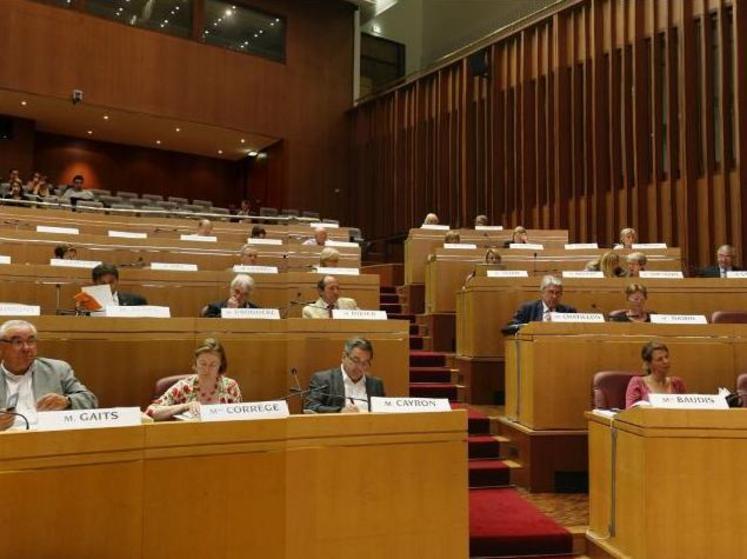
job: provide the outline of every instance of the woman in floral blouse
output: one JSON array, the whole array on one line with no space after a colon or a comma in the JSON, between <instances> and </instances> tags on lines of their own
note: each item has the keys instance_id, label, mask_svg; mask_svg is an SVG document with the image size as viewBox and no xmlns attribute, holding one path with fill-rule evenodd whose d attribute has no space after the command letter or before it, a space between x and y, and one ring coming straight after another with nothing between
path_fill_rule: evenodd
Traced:
<instances>
[{"instance_id":1,"label":"woman in floral blouse","mask_svg":"<svg viewBox=\"0 0 747 559\"><path fill-rule=\"evenodd\" d=\"M198 417L201 404L235 403L243 401L238 383L224 375L227 368L227 361L224 349L218 340L208 337L195 351L195 359L193 367L195 374L179 381L171 387L159 398L148 407L146 413L157 421L169 419L177 414L189 412Z\"/></svg>"}]
</instances>

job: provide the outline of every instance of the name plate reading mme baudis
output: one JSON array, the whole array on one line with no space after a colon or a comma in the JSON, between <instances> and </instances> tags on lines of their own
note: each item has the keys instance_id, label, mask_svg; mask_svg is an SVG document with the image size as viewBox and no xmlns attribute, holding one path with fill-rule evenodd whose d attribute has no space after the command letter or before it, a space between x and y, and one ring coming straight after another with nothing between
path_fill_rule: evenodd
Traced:
<instances>
[{"instance_id":1,"label":"name plate reading mme baudis","mask_svg":"<svg viewBox=\"0 0 747 559\"><path fill-rule=\"evenodd\" d=\"M209 236L193 234L180 234L180 240L185 241L210 242L217 242L217 236Z\"/></svg>"},{"instance_id":2,"label":"name plate reading mme baudis","mask_svg":"<svg viewBox=\"0 0 747 559\"><path fill-rule=\"evenodd\" d=\"M43 233L62 234L75 235L79 235L79 229L77 228L60 227L52 226L36 225L36 232Z\"/></svg>"},{"instance_id":3,"label":"name plate reading mme baudis","mask_svg":"<svg viewBox=\"0 0 747 559\"><path fill-rule=\"evenodd\" d=\"M358 243L347 241L326 240L324 246L329 247L352 248L359 247Z\"/></svg>"},{"instance_id":4,"label":"name plate reading mme baudis","mask_svg":"<svg viewBox=\"0 0 747 559\"><path fill-rule=\"evenodd\" d=\"M639 278L660 279L684 279L683 273L680 271L639 271Z\"/></svg>"},{"instance_id":5,"label":"name plate reading mme baudis","mask_svg":"<svg viewBox=\"0 0 747 559\"><path fill-rule=\"evenodd\" d=\"M650 314L651 324L707 324L707 320L705 315L659 314Z\"/></svg>"},{"instance_id":6,"label":"name plate reading mme baudis","mask_svg":"<svg viewBox=\"0 0 747 559\"><path fill-rule=\"evenodd\" d=\"M445 412L452 411L448 399L442 398L413 398L401 397L397 398L383 397L370 397L371 412L384 413L411 413L434 412Z\"/></svg>"},{"instance_id":7,"label":"name plate reading mme baudis","mask_svg":"<svg viewBox=\"0 0 747 559\"><path fill-rule=\"evenodd\" d=\"M577 250L594 249L598 249L598 243L573 243L565 244L564 247L567 250Z\"/></svg>"},{"instance_id":8,"label":"name plate reading mme baudis","mask_svg":"<svg viewBox=\"0 0 747 559\"><path fill-rule=\"evenodd\" d=\"M485 232L494 231L502 231L504 230L503 226L499 225L492 225L494 226L486 225L479 225L475 226L475 231L487 231Z\"/></svg>"},{"instance_id":9,"label":"name plate reading mme baudis","mask_svg":"<svg viewBox=\"0 0 747 559\"><path fill-rule=\"evenodd\" d=\"M108 230L108 236L111 237L119 238L140 239L147 239L148 237L147 233L122 231Z\"/></svg>"},{"instance_id":10,"label":"name plate reading mme baudis","mask_svg":"<svg viewBox=\"0 0 747 559\"><path fill-rule=\"evenodd\" d=\"M246 243L252 245L268 245L279 246L283 244L282 239L255 238L248 238Z\"/></svg>"},{"instance_id":11,"label":"name plate reading mme baudis","mask_svg":"<svg viewBox=\"0 0 747 559\"><path fill-rule=\"evenodd\" d=\"M603 314L599 313L568 313L550 312L550 322L567 323L603 323L605 322Z\"/></svg>"},{"instance_id":12,"label":"name plate reading mme baudis","mask_svg":"<svg viewBox=\"0 0 747 559\"><path fill-rule=\"evenodd\" d=\"M137 426L141 424L141 410L136 407L118 407L109 408L39 412L37 427L39 431L49 431L83 429L121 427Z\"/></svg>"},{"instance_id":13,"label":"name plate reading mme baudis","mask_svg":"<svg viewBox=\"0 0 747 559\"><path fill-rule=\"evenodd\" d=\"M344 267L340 268L334 267L326 267L316 266L312 273L318 273L328 275L352 275L357 276L361 274L358 268L354 268Z\"/></svg>"},{"instance_id":14,"label":"name plate reading mme baudis","mask_svg":"<svg viewBox=\"0 0 747 559\"><path fill-rule=\"evenodd\" d=\"M106 305L104 312L104 316L108 317L123 318L170 318L170 308L165 306L144 305L132 306Z\"/></svg>"},{"instance_id":15,"label":"name plate reading mme baudis","mask_svg":"<svg viewBox=\"0 0 747 559\"><path fill-rule=\"evenodd\" d=\"M528 278L528 271L524 270L486 270L487 277L494 278L514 278L519 277L524 278Z\"/></svg>"},{"instance_id":16,"label":"name plate reading mme baudis","mask_svg":"<svg viewBox=\"0 0 747 559\"><path fill-rule=\"evenodd\" d=\"M450 226L448 225L434 224L424 224L420 226L420 228L426 230L431 230L446 231L450 230Z\"/></svg>"},{"instance_id":17,"label":"name plate reading mme baudis","mask_svg":"<svg viewBox=\"0 0 747 559\"><path fill-rule=\"evenodd\" d=\"M380 310L343 309L332 309L332 319L344 319L367 320L387 320L387 316L386 311Z\"/></svg>"},{"instance_id":18,"label":"name plate reading mme baudis","mask_svg":"<svg viewBox=\"0 0 747 559\"><path fill-rule=\"evenodd\" d=\"M40 306L8 303L0 303L0 316L40 316Z\"/></svg>"},{"instance_id":19,"label":"name plate reading mme baudis","mask_svg":"<svg viewBox=\"0 0 747 559\"><path fill-rule=\"evenodd\" d=\"M173 263L165 263L153 262L149 265L151 270L166 271L198 271L198 266L195 264Z\"/></svg>"},{"instance_id":20,"label":"name plate reading mme baudis","mask_svg":"<svg viewBox=\"0 0 747 559\"><path fill-rule=\"evenodd\" d=\"M633 250L652 249L666 249L668 248L666 243L634 243L630 246Z\"/></svg>"},{"instance_id":21,"label":"name plate reading mme baudis","mask_svg":"<svg viewBox=\"0 0 747 559\"><path fill-rule=\"evenodd\" d=\"M544 250L544 246L542 244L524 243L510 243L509 246L510 249L531 250Z\"/></svg>"},{"instance_id":22,"label":"name plate reading mme baudis","mask_svg":"<svg viewBox=\"0 0 747 559\"><path fill-rule=\"evenodd\" d=\"M339 223L314 222L312 222L308 224L312 228L330 228L335 229L339 228Z\"/></svg>"},{"instance_id":23,"label":"name plate reading mme baudis","mask_svg":"<svg viewBox=\"0 0 747 559\"><path fill-rule=\"evenodd\" d=\"M600 271L562 271L562 278L585 278L604 279L604 274Z\"/></svg>"},{"instance_id":24,"label":"name plate reading mme baudis","mask_svg":"<svg viewBox=\"0 0 747 559\"><path fill-rule=\"evenodd\" d=\"M274 266L266 266L244 265L233 265L232 271L236 273L265 274L279 274L278 267Z\"/></svg>"},{"instance_id":25,"label":"name plate reading mme baudis","mask_svg":"<svg viewBox=\"0 0 747 559\"><path fill-rule=\"evenodd\" d=\"M287 401L279 400L277 401L249 402L226 404L213 404L200 406L200 421L205 422L234 421L265 419L276 419L290 417Z\"/></svg>"},{"instance_id":26,"label":"name plate reading mme baudis","mask_svg":"<svg viewBox=\"0 0 747 559\"><path fill-rule=\"evenodd\" d=\"M673 394L649 393L649 400L651 407L669 409L728 409L728 403L723 395L705 394Z\"/></svg>"},{"instance_id":27,"label":"name plate reading mme baudis","mask_svg":"<svg viewBox=\"0 0 747 559\"><path fill-rule=\"evenodd\" d=\"M747 278L747 271L736 271L732 270L726 272L726 278L731 279L743 279Z\"/></svg>"},{"instance_id":28,"label":"name plate reading mme baudis","mask_svg":"<svg viewBox=\"0 0 747 559\"><path fill-rule=\"evenodd\" d=\"M11 257L7 255L0 255L0 264L11 264Z\"/></svg>"},{"instance_id":29,"label":"name plate reading mme baudis","mask_svg":"<svg viewBox=\"0 0 747 559\"><path fill-rule=\"evenodd\" d=\"M221 308L221 318L228 319L263 319L278 320L281 318L278 308Z\"/></svg>"},{"instance_id":30,"label":"name plate reading mme baudis","mask_svg":"<svg viewBox=\"0 0 747 559\"><path fill-rule=\"evenodd\" d=\"M477 249L477 245L473 243L444 243L443 246L444 249Z\"/></svg>"},{"instance_id":31,"label":"name plate reading mme baudis","mask_svg":"<svg viewBox=\"0 0 747 559\"><path fill-rule=\"evenodd\" d=\"M67 267L82 268L91 269L101 264L101 261L76 260L68 259L61 259L54 258L50 259L50 266Z\"/></svg>"}]
</instances>

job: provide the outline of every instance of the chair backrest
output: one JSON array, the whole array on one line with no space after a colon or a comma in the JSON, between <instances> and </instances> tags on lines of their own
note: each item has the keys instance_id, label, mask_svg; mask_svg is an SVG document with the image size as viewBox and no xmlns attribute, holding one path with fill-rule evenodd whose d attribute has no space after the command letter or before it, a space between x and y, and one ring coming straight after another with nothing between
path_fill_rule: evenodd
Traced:
<instances>
[{"instance_id":1,"label":"chair backrest","mask_svg":"<svg viewBox=\"0 0 747 559\"><path fill-rule=\"evenodd\" d=\"M302 217L315 219L319 219L320 218L320 214L319 212L309 211L303 211L302 213Z\"/></svg>"},{"instance_id":2,"label":"chair backrest","mask_svg":"<svg viewBox=\"0 0 747 559\"><path fill-rule=\"evenodd\" d=\"M282 209L281 211L281 215L286 216L292 217L297 217L301 214L299 214L299 210L295 209Z\"/></svg>"},{"instance_id":3,"label":"chair backrest","mask_svg":"<svg viewBox=\"0 0 747 559\"><path fill-rule=\"evenodd\" d=\"M156 204L158 206L165 209L175 209L179 206L176 202L170 201L157 201Z\"/></svg>"},{"instance_id":4,"label":"chair backrest","mask_svg":"<svg viewBox=\"0 0 747 559\"><path fill-rule=\"evenodd\" d=\"M124 191L118 191L117 194L120 198L127 199L136 199L138 198L138 194L134 192Z\"/></svg>"},{"instance_id":5,"label":"chair backrest","mask_svg":"<svg viewBox=\"0 0 747 559\"><path fill-rule=\"evenodd\" d=\"M121 202L115 202L117 203L112 203L110 207L114 209L135 209L135 205Z\"/></svg>"},{"instance_id":6,"label":"chair backrest","mask_svg":"<svg viewBox=\"0 0 747 559\"><path fill-rule=\"evenodd\" d=\"M711 316L711 323L747 323L747 311L715 311Z\"/></svg>"},{"instance_id":7,"label":"chair backrest","mask_svg":"<svg viewBox=\"0 0 747 559\"><path fill-rule=\"evenodd\" d=\"M625 398L627 387L631 378L637 375L637 373L626 371L601 371L594 375L592 383L592 407L595 409L610 409L614 408L621 409L625 409Z\"/></svg>"},{"instance_id":8,"label":"chair backrest","mask_svg":"<svg viewBox=\"0 0 747 559\"><path fill-rule=\"evenodd\" d=\"M323 218L322 223L336 224L339 225L339 221L338 220L330 219L324 219Z\"/></svg>"},{"instance_id":9,"label":"chair backrest","mask_svg":"<svg viewBox=\"0 0 747 559\"><path fill-rule=\"evenodd\" d=\"M205 200L193 199L192 204L193 205L205 207L211 207L213 202Z\"/></svg>"},{"instance_id":10,"label":"chair backrest","mask_svg":"<svg viewBox=\"0 0 747 559\"><path fill-rule=\"evenodd\" d=\"M77 207L80 208L86 207L91 208L102 208L104 204L100 201L92 200L79 200L77 203Z\"/></svg>"},{"instance_id":11,"label":"chair backrest","mask_svg":"<svg viewBox=\"0 0 747 559\"><path fill-rule=\"evenodd\" d=\"M102 196L107 196L111 195L111 191L106 189L90 189L91 192L95 195L100 198Z\"/></svg>"},{"instance_id":12,"label":"chair backrest","mask_svg":"<svg viewBox=\"0 0 747 559\"><path fill-rule=\"evenodd\" d=\"M184 205L189 203L189 201L187 198L174 196L168 196L168 201L173 202L174 202L180 205Z\"/></svg>"},{"instance_id":13,"label":"chair backrest","mask_svg":"<svg viewBox=\"0 0 747 559\"><path fill-rule=\"evenodd\" d=\"M103 196L99 196L99 200L105 204L106 205L110 205L115 203L119 203L124 202L122 198L118 196L102 195Z\"/></svg>"},{"instance_id":14,"label":"chair backrest","mask_svg":"<svg viewBox=\"0 0 747 559\"><path fill-rule=\"evenodd\" d=\"M742 401L742 407L747 407L747 373L743 373L738 376L736 384L736 388L737 392L740 396Z\"/></svg>"},{"instance_id":15,"label":"chair backrest","mask_svg":"<svg viewBox=\"0 0 747 559\"><path fill-rule=\"evenodd\" d=\"M260 207L259 214L261 216L277 216L279 211L275 208L265 207Z\"/></svg>"},{"instance_id":16,"label":"chair backrest","mask_svg":"<svg viewBox=\"0 0 747 559\"><path fill-rule=\"evenodd\" d=\"M141 198L148 200L152 202L156 202L163 201L164 199L162 195L156 194L143 194L142 193Z\"/></svg>"},{"instance_id":17,"label":"chair backrest","mask_svg":"<svg viewBox=\"0 0 747 559\"><path fill-rule=\"evenodd\" d=\"M203 207L198 205L194 205L186 204L187 205L183 205L180 209L183 211L185 211L198 212L203 211Z\"/></svg>"},{"instance_id":18,"label":"chair backrest","mask_svg":"<svg viewBox=\"0 0 747 559\"><path fill-rule=\"evenodd\" d=\"M155 400L165 393L169 388L181 380L191 375L185 374L178 374L160 378L156 381L153 394L153 399Z\"/></svg>"},{"instance_id":19,"label":"chair backrest","mask_svg":"<svg viewBox=\"0 0 747 559\"><path fill-rule=\"evenodd\" d=\"M216 207L211 207L213 208L209 208L209 213L219 214L224 215L229 215L230 213L229 209L228 208Z\"/></svg>"},{"instance_id":20,"label":"chair backrest","mask_svg":"<svg viewBox=\"0 0 747 559\"><path fill-rule=\"evenodd\" d=\"M141 207L154 204L154 202L150 200L139 198L129 198L124 200L128 201L127 202L132 204L136 206L137 207Z\"/></svg>"}]
</instances>

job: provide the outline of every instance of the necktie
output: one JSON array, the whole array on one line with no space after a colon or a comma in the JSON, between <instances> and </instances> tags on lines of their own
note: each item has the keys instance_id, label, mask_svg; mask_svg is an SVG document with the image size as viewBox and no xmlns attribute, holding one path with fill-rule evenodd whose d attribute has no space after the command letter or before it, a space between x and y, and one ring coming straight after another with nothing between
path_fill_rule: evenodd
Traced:
<instances>
[{"instance_id":1,"label":"necktie","mask_svg":"<svg viewBox=\"0 0 747 559\"><path fill-rule=\"evenodd\" d=\"M327 307L329 317L332 318L333 315L332 312L334 308L334 305L330 304Z\"/></svg>"}]
</instances>

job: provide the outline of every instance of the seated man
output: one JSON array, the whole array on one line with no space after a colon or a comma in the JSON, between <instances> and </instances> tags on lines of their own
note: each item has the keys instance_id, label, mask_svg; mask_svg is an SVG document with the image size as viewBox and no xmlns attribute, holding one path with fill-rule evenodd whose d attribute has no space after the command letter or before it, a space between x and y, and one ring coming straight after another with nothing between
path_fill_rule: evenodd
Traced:
<instances>
[{"instance_id":1,"label":"seated man","mask_svg":"<svg viewBox=\"0 0 747 559\"><path fill-rule=\"evenodd\" d=\"M264 227L258 225L254 225L251 230L250 237L253 238L259 238L263 239L266 238L266 231Z\"/></svg>"},{"instance_id":2,"label":"seated man","mask_svg":"<svg viewBox=\"0 0 747 559\"><path fill-rule=\"evenodd\" d=\"M62 200L71 202L83 199L84 200L94 200L94 194L89 190L84 190L83 187L84 177L81 175L77 175L72 179L72 184L68 185L62 196Z\"/></svg>"},{"instance_id":3,"label":"seated man","mask_svg":"<svg viewBox=\"0 0 747 559\"><path fill-rule=\"evenodd\" d=\"M240 249L239 258L239 264L241 265L252 266L257 265L259 254L258 250L250 245L246 244Z\"/></svg>"},{"instance_id":4,"label":"seated man","mask_svg":"<svg viewBox=\"0 0 747 559\"><path fill-rule=\"evenodd\" d=\"M569 313L577 313L576 309L572 307L560 304L563 292L562 280L552 275L545 275L542 279L540 287L541 297L539 300L525 303L521 305L514 315L511 321L502 329L502 333L507 335L514 334L524 325L530 322L537 321L550 321L550 312Z\"/></svg>"},{"instance_id":5,"label":"seated man","mask_svg":"<svg viewBox=\"0 0 747 559\"><path fill-rule=\"evenodd\" d=\"M255 285L253 278L245 274L237 274L230 283L229 297L225 300L209 304L204 307L201 312L201 317L221 317L221 309L226 308L257 308L259 307L248 300Z\"/></svg>"},{"instance_id":6,"label":"seated man","mask_svg":"<svg viewBox=\"0 0 747 559\"><path fill-rule=\"evenodd\" d=\"M369 412L370 397L385 397L383 381L367 374L373 359L373 348L371 342L364 338L353 338L346 341L342 355L342 361L340 366L336 368L314 373L309 384L309 390L304 402L304 410L309 410L316 413L350 413Z\"/></svg>"},{"instance_id":7,"label":"seated man","mask_svg":"<svg viewBox=\"0 0 747 559\"><path fill-rule=\"evenodd\" d=\"M632 252L626 256L627 266L627 273L628 277L639 277L641 271L646 271L647 259L645 254L641 252Z\"/></svg>"},{"instance_id":8,"label":"seated man","mask_svg":"<svg viewBox=\"0 0 747 559\"><path fill-rule=\"evenodd\" d=\"M71 366L64 361L45 358L37 358L37 331L34 325L22 320L10 320L0 325L0 351L2 374L4 382L0 383L0 410L6 410L9 399L15 400L15 411L28 419L29 423L33 424L37 422L37 412L70 409L89 409L96 408L98 404L96 397L77 379ZM21 417L0 411L0 432L16 425L26 425Z\"/></svg>"},{"instance_id":9,"label":"seated man","mask_svg":"<svg viewBox=\"0 0 747 559\"><path fill-rule=\"evenodd\" d=\"M489 221L487 215L482 214L475 216L475 220L474 223L475 227L480 226L487 226L489 225Z\"/></svg>"},{"instance_id":10,"label":"seated man","mask_svg":"<svg viewBox=\"0 0 747 559\"><path fill-rule=\"evenodd\" d=\"M425 217L423 223L423 225L438 225L439 223L439 219L436 213L428 213Z\"/></svg>"},{"instance_id":11,"label":"seated man","mask_svg":"<svg viewBox=\"0 0 747 559\"><path fill-rule=\"evenodd\" d=\"M717 251L717 266L711 266L698 270L697 276L705 278L725 278L728 271L739 271L742 269L733 265L735 253L734 248L730 245L726 244L719 247Z\"/></svg>"},{"instance_id":12,"label":"seated man","mask_svg":"<svg viewBox=\"0 0 747 559\"><path fill-rule=\"evenodd\" d=\"M197 230L195 234L201 236L211 236L213 225L211 221L207 219L201 219L198 223Z\"/></svg>"},{"instance_id":13,"label":"seated man","mask_svg":"<svg viewBox=\"0 0 747 559\"><path fill-rule=\"evenodd\" d=\"M77 260L77 249L73 246L65 244L60 244L55 247L53 252L54 258L59 259Z\"/></svg>"},{"instance_id":14,"label":"seated man","mask_svg":"<svg viewBox=\"0 0 747 559\"><path fill-rule=\"evenodd\" d=\"M323 277L317 284L317 289L319 293L319 298L312 304L304 306L302 313L303 318L332 318L332 309L349 309L353 310L358 309L357 302L351 298L340 297L340 288L338 280L333 276L328 275Z\"/></svg>"},{"instance_id":15,"label":"seated man","mask_svg":"<svg viewBox=\"0 0 747 559\"><path fill-rule=\"evenodd\" d=\"M324 227L317 227L314 231L314 237L308 239L303 242L303 245L310 246L324 246L328 238L328 233Z\"/></svg>"},{"instance_id":16,"label":"seated man","mask_svg":"<svg viewBox=\"0 0 747 559\"><path fill-rule=\"evenodd\" d=\"M119 273L116 265L103 263L96 266L92 269L92 281L94 285L109 285L111 289L115 304L122 306L139 306L148 304L147 300L143 297L139 295L130 293L122 292L118 290Z\"/></svg>"}]
</instances>

